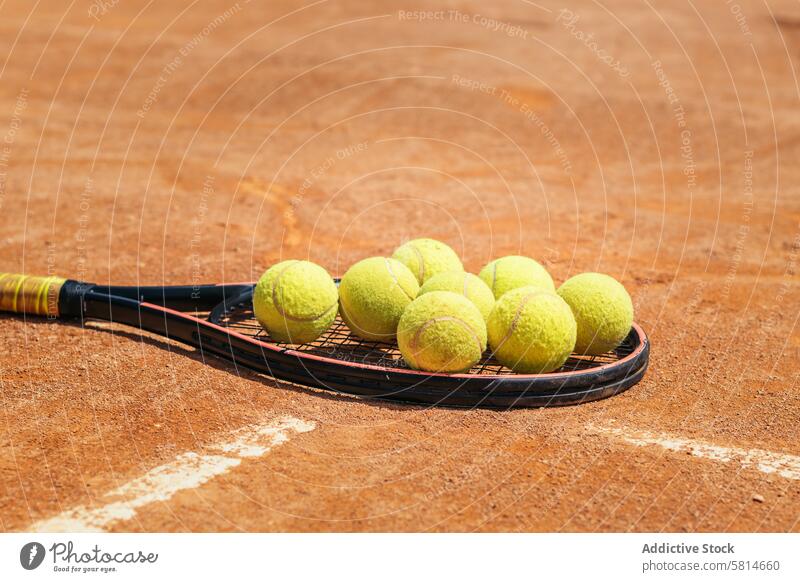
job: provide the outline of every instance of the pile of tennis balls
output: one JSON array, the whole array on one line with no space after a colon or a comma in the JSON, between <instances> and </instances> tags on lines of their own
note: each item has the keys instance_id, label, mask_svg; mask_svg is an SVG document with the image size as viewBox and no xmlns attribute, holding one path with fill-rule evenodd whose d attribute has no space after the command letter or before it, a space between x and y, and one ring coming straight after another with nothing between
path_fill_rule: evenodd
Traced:
<instances>
[{"instance_id":1,"label":"pile of tennis balls","mask_svg":"<svg viewBox=\"0 0 800 582\"><path fill-rule=\"evenodd\" d=\"M488 347L494 359L517 373L547 373L560 368L571 354L599 355L613 350L628 336L633 320L633 304L624 286L608 275L584 272L569 279L557 289L544 266L525 256L507 256L489 262L477 275L465 272L460 259L448 245L432 239L415 239L397 248L391 257L373 257L359 261L348 269L337 287L327 270L309 261L287 260L270 267L255 286L253 302L255 316L275 341L296 344L312 342L326 332L339 313L353 335L369 341L396 343L406 363L412 368L431 372L454 373L466 371L478 362Z\"/></svg>"}]
</instances>

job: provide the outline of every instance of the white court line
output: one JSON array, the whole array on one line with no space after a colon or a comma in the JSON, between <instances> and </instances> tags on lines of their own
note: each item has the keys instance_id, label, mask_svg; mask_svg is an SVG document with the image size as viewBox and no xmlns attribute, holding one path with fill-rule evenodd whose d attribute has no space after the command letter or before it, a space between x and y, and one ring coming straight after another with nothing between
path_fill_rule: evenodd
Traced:
<instances>
[{"instance_id":1,"label":"white court line","mask_svg":"<svg viewBox=\"0 0 800 582\"><path fill-rule=\"evenodd\" d=\"M593 426L589 429L600 434L619 438L630 444L638 446L645 446L656 445L672 451L688 453L696 457L724 462L735 462L746 468L753 468L764 473L771 474L775 473L787 479L800 480L800 456L781 453L760 449L749 449L734 447L725 447L706 442L644 432L633 432L613 427L601 427Z\"/></svg>"},{"instance_id":2,"label":"white court line","mask_svg":"<svg viewBox=\"0 0 800 582\"><path fill-rule=\"evenodd\" d=\"M238 430L231 434L231 440L206 447L223 454L208 455L191 452L183 453L170 463L155 468L103 496L107 503L97 507L80 506L64 512L52 518L37 522L32 527L32 531L43 532L53 532L104 531L105 527L114 522L133 518L138 508L155 502L168 500L179 491L195 488L239 465L243 458L259 457L288 440L288 432L293 431L299 433L310 432L316 424L288 417L271 424L251 425Z\"/></svg>"}]
</instances>

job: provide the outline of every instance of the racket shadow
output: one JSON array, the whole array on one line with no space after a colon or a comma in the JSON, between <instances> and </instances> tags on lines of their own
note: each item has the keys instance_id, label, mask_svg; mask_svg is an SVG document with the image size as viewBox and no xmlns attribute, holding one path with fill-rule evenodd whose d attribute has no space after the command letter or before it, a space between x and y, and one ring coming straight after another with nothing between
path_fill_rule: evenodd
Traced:
<instances>
[{"instance_id":1,"label":"racket shadow","mask_svg":"<svg viewBox=\"0 0 800 582\"><path fill-rule=\"evenodd\" d=\"M305 394L335 402L356 402L370 406L393 411L434 408L435 406L416 403L400 403L373 398L368 398L343 392L295 383L272 377L266 374L221 358L216 355L171 339L143 330L133 330L125 325L96 321L88 321L84 324L73 322L66 323L68 327L100 332L123 338L191 359L217 370L248 380L256 380L278 390L284 390L300 394ZM44 326L51 324L48 322L31 318L28 323L34 323ZM455 410L464 410L463 408L451 407ZM6 318L0 315L0 320Z\"/></svg>"}]
</instances>

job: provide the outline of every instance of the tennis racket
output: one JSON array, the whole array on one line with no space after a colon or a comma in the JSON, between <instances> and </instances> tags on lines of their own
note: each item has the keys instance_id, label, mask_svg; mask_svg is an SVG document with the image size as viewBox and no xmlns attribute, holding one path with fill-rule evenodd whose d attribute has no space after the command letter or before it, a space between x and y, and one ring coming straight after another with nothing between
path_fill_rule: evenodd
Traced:
<instances>
[{"instance_id":1,"label":"tennis racket","mask_svg":"<svg viewBox=\"0 0 800 582\"><path fill-rule=\"evenodd\" d=\"M324 335L312 343L300 345L281 344L272 340L255 319L252 306L253 283L189 286L105 286L54 277L41 277L3 273L0 277L0 310L82 323L87 320L101 320L125 324L194 346L204 354L211 354L284 381L365 397L431 405L498 408L560 406L598 400L620 393L640 381L648 366L649 342L641 326L634 324L628 336L616 350L602 356L571 356L561 369L547 374L517 374L499 364L488 354L466 374L439 374L412 370L404 363L396 346L365 341L351 334L339 317Z\"/></svg>"}]
</instances>

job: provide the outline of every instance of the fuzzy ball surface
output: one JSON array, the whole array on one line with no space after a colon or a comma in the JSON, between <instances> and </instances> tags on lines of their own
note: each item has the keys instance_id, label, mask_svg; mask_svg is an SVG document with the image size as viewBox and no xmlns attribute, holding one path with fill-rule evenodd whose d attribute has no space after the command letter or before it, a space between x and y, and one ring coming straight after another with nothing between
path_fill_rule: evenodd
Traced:
<instances>
[{"instance_id":1,"label":"fuzzy ball surface","mask_svg":"<svg viewBox=\"0 0 800 582\"><path fill-rule=\"evenodd\" d=\"M398 323L404 310L417 296L419 289L417 280L408 268L397 260L381 257L372 257L358 262L349 268L340 281L339 290L340 314L352 333L366 340L384 342L393 342L396 336Z\"/></svg>"},{"instance_id":2,"label":"fuzzy ball surface","mask_svg":"<svg viewBox=\"0 0 800 582\"><path fill-rule=\"evenodd\" d=\"M634 311L630 296L623 285L608 275L597 273L582 273L569 279L559 287L558 293L571 308L577 323L577 339L575 352L588 355L599 355L611 351L623 341L630 331L633 321Z\"/></svg>"},{"instance_id":3,"label":"fuzzy ball surface","mask_svg":"<svg viewBox=\"0 0 800 582\"><path fill-rule=\"evenodd\" d=\"M506 293L497 301L487 323L489 344L494 356L500 363L518 373L544 373L559 369L567 359L575 346L577 327L572 312L566 302L553 292L530 286L517 288Z\"/></svg>"},{"instance_id":4,"label":"fuzzy ball surface","mask_svg":"<svg viewBox=\"0 0 800 582\"><path fill-rule=\"evenodd\" d=\"M253 305L256 318L275 341L296 344L308 343L316 339L326 331L334 320L338 310L338 294L336 286L330 274L322 267L309 261L287 260L270 267L260 278L254 290Z\"/></svg>"},{"instance_id":5,"label":"fuzzy ball surface","mask_svg":"<svg viewBox=\"0 0 800 582\"><path fill-rule=\"evenodd\" d=\"M493 292L496 299L500 299L507 292L520 287L532 286L551 291L555 291L555 286L551 277L544 267L536 261L528 257L512 255L493 260L480 271L479 276Z\"/></svg>"},{"instance_id":6,"label":"fuzzy ball surface","mask_svg":"<svg viewBox=\"0 0 800 582\"><path fill-rule=\"evenodd\" d=\"M492 292L482 279L471 273L452 271L451 272L441 273L429 279L420 289L420 295L434 291L449 291L463 295L476 306L485 320L487 320L496 300Z\"/></svg>"},{"instance_id":7,"label":"fuzzy ball surface","mask_svg":"<svg viewBox=\"0 0 800 582\"><path fill-rule=\"evenodd\" d=\"M413 273L420 285L424 283L437 274L450 271L463 271L463 266L460 259L453 249L444 243L433 239L423 238L410 241L402 245L395 250L391 257L401 262Z\"/></svg>"},{"instance_id":8,"label":"fuzzy ball surface","mask_svg":"<svg viewBox=\"0 0 800 582\"><path fill-rule=\"evenodd\" d=\"M466 371L478 361L486 348L487 332L483 317L474 304L462 295L446 291L432 291L418 297L405 309L398 326L398 344L404 359L412 368L425 371L450 373Z\"/></svg>"}]
</instances>

